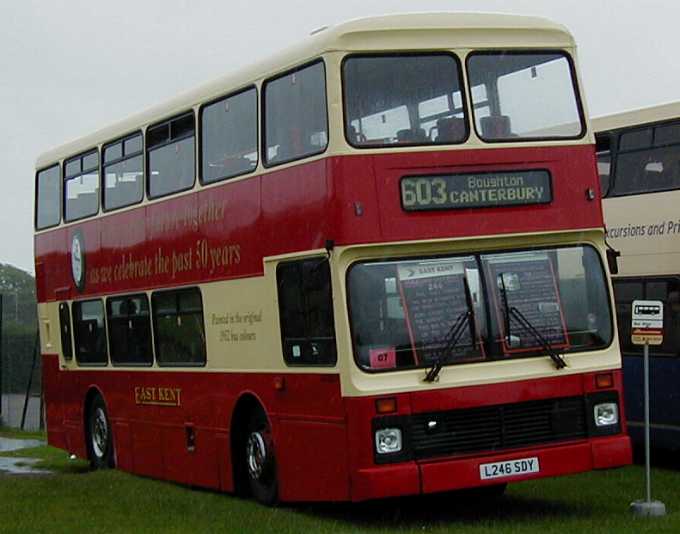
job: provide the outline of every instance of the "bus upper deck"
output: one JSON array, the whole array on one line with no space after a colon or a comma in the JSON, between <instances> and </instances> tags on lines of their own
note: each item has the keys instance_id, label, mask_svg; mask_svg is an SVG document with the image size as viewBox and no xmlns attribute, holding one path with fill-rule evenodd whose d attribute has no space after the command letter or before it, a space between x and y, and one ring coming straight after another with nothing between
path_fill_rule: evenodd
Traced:
<instances>
[{"instance_id":1,"label":"bus upper deck","mask_svg":"<svg viewBox=\"0 0 680 534\"><path fill-rule=\"evenodd\" d=\"M316 33L308 44L240 75L225 78L40 157L37 164L36 254L38 271L45 257L60 249L77 227L82 229L93 275L85 292L109 291L115 276L102 267L113 262L112 252L125 258L121 268L140 274L124 278L142 288L153 271L155 284L169 284L262 273L262 257L336 244L365 243L602 227L601 215L591 171L594 162L573 60L573 40L561 27L526 17L435 14L410 17L393 16L354 22ZM144 242L147 250L162 250L170 232L179 255L207 235L201 246L221 251L213 262L154 269L135 251L135 243ZM69 286L68 258L40 279L39 300L58 298L55 292ZM144 219L122 236L116 229ZM537 53L526 49L527 44L540 48Z\"/></svg>"}]
</instances>

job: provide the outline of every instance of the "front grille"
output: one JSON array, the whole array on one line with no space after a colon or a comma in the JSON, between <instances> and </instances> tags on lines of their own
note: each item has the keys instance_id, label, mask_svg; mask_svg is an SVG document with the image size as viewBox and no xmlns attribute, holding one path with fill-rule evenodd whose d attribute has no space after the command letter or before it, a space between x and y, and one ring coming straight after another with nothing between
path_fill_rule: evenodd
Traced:
<instances>
[{"instance_id":1,"label":"front grille","mask_svg":"<svg viewBox=\"0 0 680 534\"><path fill-rule=\"evenodd\" d=\"M585 438L587 434L587 426L585 414L585 398L575 397L531 401L527 402L413 415L410 422L411 447L415 458L419 459L445 455L459 454L483 451L495 451L546 443Z\"/></svg>"}]
</instances>

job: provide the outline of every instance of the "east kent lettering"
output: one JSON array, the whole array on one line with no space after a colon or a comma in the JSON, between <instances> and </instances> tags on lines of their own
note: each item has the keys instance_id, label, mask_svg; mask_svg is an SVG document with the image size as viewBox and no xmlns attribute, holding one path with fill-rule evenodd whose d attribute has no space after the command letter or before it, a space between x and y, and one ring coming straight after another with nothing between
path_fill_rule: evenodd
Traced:
<instances>
[{"instance_id":1,"label":"east kent lettering","mask_svg":"<svg viewBox=\"0 0 680 534\"><path fill-rule=\"evenodd\" d=\"M181 389L179 388L148 386L136 386L134 389L134 395L135 403L139 405L170 406L181 406Z\"/></svg>"}]
</instances>

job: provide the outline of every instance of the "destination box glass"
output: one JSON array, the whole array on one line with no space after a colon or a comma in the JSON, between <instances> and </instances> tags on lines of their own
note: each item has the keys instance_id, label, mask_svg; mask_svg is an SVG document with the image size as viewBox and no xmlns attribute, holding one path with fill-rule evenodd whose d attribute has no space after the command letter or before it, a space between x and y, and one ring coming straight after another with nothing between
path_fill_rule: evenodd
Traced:
<instances>
[{"instance_id":1,"label":"destination box glass","mask_svg":"<svg viewBox=\"0 0 680 534\"><path fill-rule=\"evenodd\" d=\"M500 172L448 174L444 175L404 176L400 183L402 207L407 211L421 211L527 205L548 203L552 201L551 177L549 171L542 169Z\"/></svg>"}]
</instances>

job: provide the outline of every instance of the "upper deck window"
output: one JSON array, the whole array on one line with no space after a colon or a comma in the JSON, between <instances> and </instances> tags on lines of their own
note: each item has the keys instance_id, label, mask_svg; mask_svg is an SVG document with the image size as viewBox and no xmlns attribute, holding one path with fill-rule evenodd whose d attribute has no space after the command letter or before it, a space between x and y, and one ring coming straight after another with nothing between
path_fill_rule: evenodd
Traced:
<instances>
[{"instance_id":1,"label":"upper deck window","mask_svg":"<svg viewBox=\"0 0 680 534\"><path fill-rule=\"evenodd\" d=\"M322 60L266 82L264 86L264 139L266 148L264 159L267 166L277 165L323 152L328 144L328 124L326 94L325 69Z\"/></svg>"},{"instance_id":2,"label":"upper deck window","mask_svg":"<svg viewBox=\"0 0 680 534\"><path fill-rule=\"evenodd\" d=\"M64 170L64 200L65 209L64 218L66 222L77 220L97 213L99 208L99 162L98 151L96 149L65 161Z\"/></svg>"},{"instance_id":3,"label":"upper deck window","mask_svg":"<svg viewBox=\"0 0 680 534\"><path fill-rule=\"evenodd\" d=\"M134 204L141 201L144 193L143 172L143 148L142 135L139 133L129 137L105 146L103 153L104 195L104 210L114 209Z\"/></svg>"},{"instance_id":4,"label":"upper deck window","mask_svg":"<svg viewBox=\"0 0 680 534\"><path fill-rule=\"evenodd\" d=\"M47 169L40 171L37 175L37 182L36 187L37 191L36 218L36 227L38 230L57 225L60 221L60 180L59 165L55 165Z\"/></svg>"},{"instance_id":5,"label":"upper deck window","mask_svg":"<svg viewBox=\"0 0 680 534\"><path fill-rule=\"evenodd\" d=\"M621 196L644 193L658 192L680 188L680 123L676 122L622 132L619 136L613 187L610 192L610 196Z\"/></svg>"},{"instance_id":6,"label":"upper deck window","mask_svg":"<svg viewBox=\"0 0 680 534\"><path fill-rule=\"evenodd\" d=\"M155 198L189 189L193 186L195 179L195 128L194 113L190 112L166 122L150 127L147 131L147 159L149 183L149 197Z\"/></svg>"},{"instance_id":7,"label":"upper deck window","mask_svg":"<svg viewBox=\"0 0 680 534\"><path fill-rule=\"evenodd\" d=\"M222 99L204 107L201 112L201 183L210 183L248 173L255 169L258 161L257 142L257 91L253 88Z\"/></svg>"},{"instance_id":8,"label":"upper deck window","mask_svg":"<svg viewBox=\"0 0 680 534\"><path fill-rule=\"evenodd\" d=\"M609 133L604 133L596 135L596 151L598 172L600 179L601 194L603 198L606 197L610 189L611 183L611 170L612 166L611 147L611 137Z\"/></svg>"},{"instance_id":9,"label":"upper deck window","mask_svg":"<svg viewBox=\"0 0 680 534\"><path fill-rule=\"evenodd\" d=\"M548 139L567 139L581 137L585 130L583 123L572 66L568 56L563 53L533 53L500 51L470 54L467 61L476 131L481 138L487 141L513 141Z\"/></svg>"},{"instance_id":10,"label":"upper deck window","mask_svg":"<svg viewBox=\"0 0 680 534\"><path fill-rule=\"evenodd\" d=\"M461 75L459 62L454 56L447 54L410 54L404 55L351 56L343 62L343 76L345 119L345 135L351 145L361 147L375 147L461 143L468 137L468 127L464 116Z\"/></svg>"}]
</instances>

